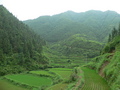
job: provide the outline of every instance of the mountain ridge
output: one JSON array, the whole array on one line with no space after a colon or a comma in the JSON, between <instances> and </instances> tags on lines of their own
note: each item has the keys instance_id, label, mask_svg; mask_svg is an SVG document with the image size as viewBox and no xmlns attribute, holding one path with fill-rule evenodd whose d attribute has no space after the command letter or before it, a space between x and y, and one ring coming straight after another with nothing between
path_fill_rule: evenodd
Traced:
<instances>
[{"instance_id":1,"label":"mountain ridge","mask_svg":"<svg viewBox=\"0 0 120 90\"><path fill-rule=\"evenodd\" d=\"M29 26L34 29L34 31L41 35L44 39L51 42L56 42L65 39L74 34L78 34L76 33L82 34L80 33L88 35L90 38L90 39L102 42L105 42L107 40L107 36L110 32L112 27L119 23L120 19L120 14L117 13L113 11L107 11L105 12L92 10L90 11L79 13L75 13L70 11L55 15L51 16L43 16L36 19L24 21L24 23L28 25Z\"/></svg>"}]
</instances>

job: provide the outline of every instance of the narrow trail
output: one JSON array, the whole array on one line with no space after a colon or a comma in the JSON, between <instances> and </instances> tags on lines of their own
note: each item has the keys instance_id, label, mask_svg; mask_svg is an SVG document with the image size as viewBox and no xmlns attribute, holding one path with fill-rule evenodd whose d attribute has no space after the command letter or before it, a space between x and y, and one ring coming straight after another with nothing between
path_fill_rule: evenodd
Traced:
<instances>
[{"instance_id":1,"label":"narrow trail","mask_svg":"<svg viewBox=\"0 0 120 90\"><path fill-rule=\"evenodd\" d=\"M83 72L84 70L85 83L81 90L111 90L106 81L101 77L93 70L88 68L82 68Z\"/></svg>"}]
</instances>

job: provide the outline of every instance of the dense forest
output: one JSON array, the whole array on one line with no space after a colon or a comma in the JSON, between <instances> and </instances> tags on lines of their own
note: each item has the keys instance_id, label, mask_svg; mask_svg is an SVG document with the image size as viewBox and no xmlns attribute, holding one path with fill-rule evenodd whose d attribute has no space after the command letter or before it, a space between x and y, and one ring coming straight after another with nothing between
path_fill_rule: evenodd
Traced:
<instances>
[{"instance_id":1,"label":"dense forest","mask_svg":"<svg viewBox=\"0 0 120 90\"><path fill-rule=\"evenodd\" d=\"M48 62L45 57L45 56L42 55L42 46L45 45L45 41L38 35L33 32L29 27L20 21L16 18L8 11L1 5L0 6L0 75L4 75L8 73L15 73L27 70L29 70L42 67L42 65L47 64Z\"/></svg>"},{"instance_id":2,"label":"dense forest","mask_svg":"<svg viewBox=\"0 0 120 90\"><path fill-rule=\"evenodd\" d=\"M38 33L46 40L50 42L55 42L60 41L66 39L75 34L77 34L86 35L87 39L92 40L98 41L101 42L105 42L107 39L108 35L111 31L114 26L116 27L120 20L120 15L117 13L113 11L106 11L106 12L90 10L90 11L85 12L81 13L76 13L72 11L68 11L57 15L49 16L42 16L35 19L31 20L24 21L24 24L25 23L31 27L34 31Z\"/></svg>"}]
</instances>

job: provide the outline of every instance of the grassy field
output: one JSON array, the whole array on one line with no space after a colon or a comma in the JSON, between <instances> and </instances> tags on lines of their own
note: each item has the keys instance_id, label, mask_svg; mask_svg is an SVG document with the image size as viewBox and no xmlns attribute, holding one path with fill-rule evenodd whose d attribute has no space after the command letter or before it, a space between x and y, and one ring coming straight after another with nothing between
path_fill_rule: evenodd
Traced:
<instances>
[{"instance_id":1,"label":"grassy field","mask_svg":"<svg viewBox=\"0 0 120 90\"><path fill-rule=\"evenodd\" d=\"M64 83L61 83L57 84L47 89L48 90L65 90L66 89L68 84Z\"/></svg>"},{"instance_id":2,"label":"grassy field","mask_svg":"<svg viewBox=\"0 0 120 90\"><path fill-rule=\"evenodd\" d=\"M48 72L50 71L46 71L43 70L39 71L30 71L31 74L43 75L53 77L54 75L50 73Z\"/></svg>"},{"instance_id":3,"label":"grassy field","mask_svg":"<svg viewBox=\"0 0 120 90\"><path fill-rule=\"evenodd\" d=\"M8 75L4 77L11 80L13 80L15 82L22 84L23 84L36 87L40 87L44 85L49 85L47 86L52 85L52 80L50 78L46 77L40 77L27 74L17 74L15 75Z\"/></svg>"},{"instance_id":4,"label":"grassy field","mask_svg":"<svg viewBox=\"0 0 120 90\"><path fill-rule=\"evenodd\" d=\"M51 72L53 72L59 75L64 79L69 79L70 76L72 72L72 69L66 68L52 68L48 70Z\"/></svg>"},{"instance_id":5,"label":"grassy field","mask_svg":"<svg viewBox=\"0 0 120 90\"><path fill-rule=\"evenodd\" d=\"M67 84L61 82L52 86L51 86L53 82L51 78L53 78L57 76L58 76L63 79L63 81L67 80L67 78L68 80L72 72L72 69L64 68L51 68L46 71L42 70L36 71L30 71L29 74L21 74L7 75L3 77L7 79L3 79L2 83L1 81L0 84L1 84L0 87L1 87L0 90L26 90L32 87L33 88L39 88L43 86L50 86L52 89L49 90L56 90L57 87L57 90L60 88L66 88L67 86ZM22 88L23 87L25 86L26 89ZM28 87L26 87L27 84ZM10 89L5 89L8 88ZM42 75L44 76L41 76ZM48 77L45 77L46 76Z\"/></svg>"},{"instance_id":6,"label":"grassy field","mask_svg":"<svg viewBox=\"0 0 120 90\"><path fill-rule=\"evenodd\" d=\"M50 90L65 90L67 87L68 83L64 83L64 81L68 80L69 79L72 72L72 69L64 68L53 68L49 69L51 71L49 72L54 72L55 73L61 77L62 77L63 81L63 82L59 83L54 85L47 89Z\"/></svg>"},{"instance_id":7,"label":"grassy field","mask_svg":"<svg viewBox=\"0 0 120 90\"><path fill-rule=\"evenodd\" d=\"M48 71L41 71L43 70L37 71L30 71L30 74L21 74L9 75L3 76L9 80L7 81L8 80L0 80L0 90L30 90L28 89L22 88L22 87L18 87L19 84L20 86L22 85L20 84L25 85L31 86L35 87L39 87L38 88L45 85L46 86L51 86L45 89L46 90L65 90L69 84L70 83L65 83L64 81L69 80L71 75L73 71L72 69L64 68L52 68L48 69ZM108 86L106 81L102 78L93 70L83 67L82 69L84 72L85 83L83 87L82 86L81 90L110 90L109 86ZM43 77L34 75L32 74L42 75L53 76L54 74L60 76L63 80L63 81L58 83L52 86L51 87L52 84L53 82L51 78L49 77ZM14 82L17 83L18 83L18 85L16 86L11 83ZM55 73L53 74L49 73L51 72ZM7 82L10 80L13 82L11 82Z\"/></svg>"},{"instance_id":8,"label":"grassy field","mask_svg":"<svg viewBox=\"0 0 120 90\"><path fill-rule=\"evenodd\" d=\"M27 89L13 85L13 84L5 80L0 80L0 90L29 90Z\"/></svg>"},{"instance_id":9,"label":"grassy field","mask_svg":"<svg viewBox=\"0 0 120 90\"><path fill-rule=\"evenodd\" d=\"M82 89L80 90L111 90L107 84L107 82L101 77L93 70L86 68L82 68L83 72L84 70L85 83Z\"/></svg>"}]
</instances>

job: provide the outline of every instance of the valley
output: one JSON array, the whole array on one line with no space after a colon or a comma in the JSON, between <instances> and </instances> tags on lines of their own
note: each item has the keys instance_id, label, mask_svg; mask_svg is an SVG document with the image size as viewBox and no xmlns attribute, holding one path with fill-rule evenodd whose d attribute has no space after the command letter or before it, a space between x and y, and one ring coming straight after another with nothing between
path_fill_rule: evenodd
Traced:
<instances>
[{"instance_id":1,"label":"valley","mask_svg":"<svg viewBox=\"0 0 120 90\"><path fill-rule=\"evenodd\" d=\"M0 5L0 90L119 90L120 88L120 23L119 25L120 18L120 14L113 11L105 11L105 12L93 10L88 11L81 13L76 13L72 11L68 11L63 13L51 16L42 16L32 20L20 21L15 17L2 5Z\"/></svg>"}]
</instances>

